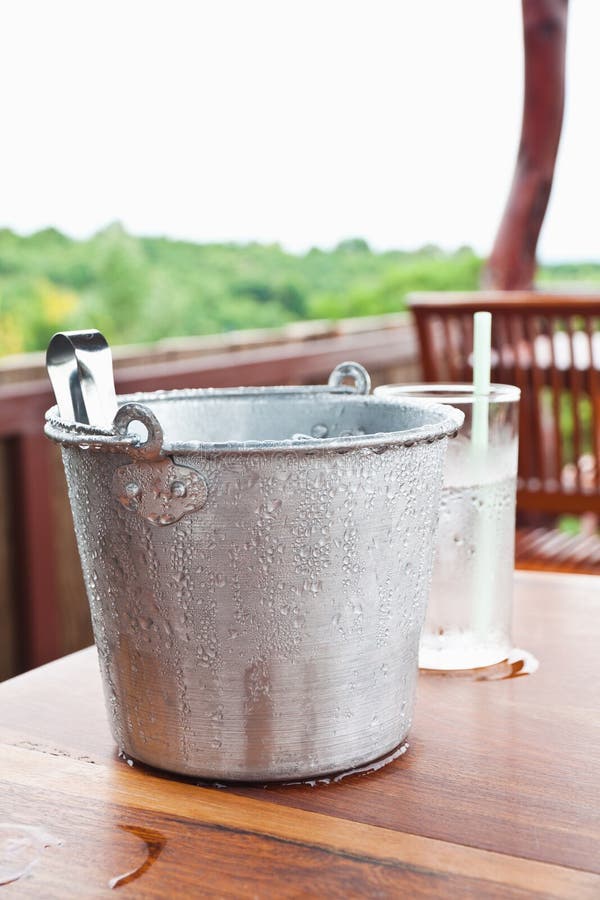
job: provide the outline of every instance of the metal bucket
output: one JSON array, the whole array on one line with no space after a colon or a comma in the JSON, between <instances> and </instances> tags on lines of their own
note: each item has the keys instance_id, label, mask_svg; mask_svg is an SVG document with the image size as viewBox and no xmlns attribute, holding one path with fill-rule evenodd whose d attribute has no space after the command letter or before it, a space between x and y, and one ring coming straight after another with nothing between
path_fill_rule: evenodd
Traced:
<instances>
[{"instance_id":1,"label":"metal bucket","mask_svg":"<svg viewBox=\"0 0 600 900\"><path fill-rule=\"evenodd\" d=\"M355 363L336 367L327 386L173 391L114 398L109 350L97 333L55 336L47 358L59 406L47 412L46 435L60 443L112 730L118 746L131 758L166 770L214 780L297 780L352 769L393 753L406 739L413 708L419 639L429 585L446 439L460 427L462 414L447 406L382 400L369 395L369 375ZM343 384L344 376L354 377L354 387Z\"/></svg>"}]
</instances>

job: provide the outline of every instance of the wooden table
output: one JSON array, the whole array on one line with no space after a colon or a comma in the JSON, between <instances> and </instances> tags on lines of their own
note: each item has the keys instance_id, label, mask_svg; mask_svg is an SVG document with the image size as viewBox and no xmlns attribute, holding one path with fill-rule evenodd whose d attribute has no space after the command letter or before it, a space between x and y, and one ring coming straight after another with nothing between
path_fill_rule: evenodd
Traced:
<instances>
[{"instance_id":1,"label":"wooden table","mask_svg":"<svg viewBox=\"0 0 600 900\"><path fill-rule=\"evenodd\" d=\"M37 859L23 876L2 888L0 897L98 897L110 894L110 884L130 897L287 896L519 897L600 898L600 673L600 578L520 572L516 577L516 640L540 658L538 674L493 682L422 676L408 754L379 772L330 785L219 790L170 779L119 759L108 731L94 650L90 649L0 685L0 871L5 878Z\"/></svg>"}]
</instances>

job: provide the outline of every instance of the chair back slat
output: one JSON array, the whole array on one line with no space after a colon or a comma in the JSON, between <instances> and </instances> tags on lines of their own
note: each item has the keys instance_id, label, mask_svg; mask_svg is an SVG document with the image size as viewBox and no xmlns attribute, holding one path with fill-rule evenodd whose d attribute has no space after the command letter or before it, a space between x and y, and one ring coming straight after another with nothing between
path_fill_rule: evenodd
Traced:
<instances>
[{"instance_id":1,"label":"chair back slat","mask_svg":"<svg viewBox=\"0 0 600 900\"><path fill-rule=\"evenodd\" d=\"M494 319L494 331L492 337L492 376L497 383L516 383L514 354L509 337L509 316L504 312L499 312Z\"/></svg>"},{"instance_id":2,"label":"chair back slat","mask_svg":"<svg viewBox=\"0 0 600 900\"><path fill-rule=\"evenodd\" d=\"M455 342L455 319L448 317L444 317L441 322L446 350L446 364L448 368L448 380L454 382L460 380L460 365L456 363L457 357L457 350Z\"/></svg>"},{"instance_id":3,"label":"chair back slat","mask_svg":"<svg viewBox=\"0 0 600 900\"><path fill-rule=\"evenodd\" d=\"M576 324L574 325L572 317L568 316L566 320L566 334L568 338L568 354L566 362L568 366L568 378L570 390L565 393L572 424L572 447L571 458L563 469L564 476L567 488L580 492L582 487L580 466L582 457L582 434L581 411L582 396L577 354L578 346L576 342L580 335Z\"/></svg>"},{"instance_id":4,"label":"chair back slat","mask_svg":"<svg viewBox=\"0 0 600 900\"><path fill-rule=\"evenodd\" d=\"M492 338L492 378L495 382L516 384L521 390L519 469L519 502L523 508L545 512L582 512L590 509L600 513L600 295L574 296L521 292L494 292L462 295L445 294L413 295L408 299L417 325L425 381L470 381L472 377L472 316L475 311L488 309L493 315Z\"/></svg>"},{"instance_id":5,"label":"chair back slat","mask_svg":"<svg viewBox=\"0 0 600 900\"><path fill-rule=\"evenodd\" d=\"M590 438L592 459L596 464L592 465L591 482L594 490L600 493L600 379L598 373L600 366L600 330L594 328L594 319L588 315L585 319L585 328L588 341L588 349L590 362L588 386L590 401Z\"/></svg>"},{"instance_id":6,"label":"chair back slat","mask_svg":"<svg viewBox=\"0 0 600 900\"><path fill-rule=\"evenodd\" d=\"M564 386L556 360L555 339L555 334L561 331L561 321L557 316L548 317L548 327L545 334L548 353L548 362L550 370L549 385L551 400L551 419L552 427L548 429L551 436L551 446L554 458L554 466L552 472L552 485L555 490L560 486L560 482L564 456L561 429L560 425L561 419L561 396L564 390Z\"/></svg>"},{"instance_id":7,"label":"chair back slat","mask_svg":"<svg viewBox=\"0 0 600 900\"><path fill-rule=\"evenodd\" d=\"M530 376L525 395L525 402L530 399L531 417L529 422L532 451L532 471L531 476L540 480L541 484L545 484L553 468L552 454L548 453L548 444L544 436L553 434L552 422L553 416L548 416L547 410L545 377L548 369L542 366L539 353L537 352L538 341L544 339L546 329L541 316L523 314L521 318L523 352L527 354L527 362L530 368Z\"/></svg>"}]
</instances>

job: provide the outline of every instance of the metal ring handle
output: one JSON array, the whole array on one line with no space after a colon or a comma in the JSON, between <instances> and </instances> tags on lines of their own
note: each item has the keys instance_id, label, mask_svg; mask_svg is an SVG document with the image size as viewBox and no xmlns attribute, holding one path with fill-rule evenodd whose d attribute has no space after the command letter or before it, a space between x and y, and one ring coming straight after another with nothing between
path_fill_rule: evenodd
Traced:
<instances>
[{"instance_id":1,"label":"metal ring handle","mask_svg":"<svg viewBox=\"0 0 600 900\"><path fill-rule=\"evenodd\" d=\"M352 361L346 361L336 366L329 377L328 382L328 386L333 387L342 387L344 378L352 378L354 381L354 392L365 395L369 394L371 387L371 381L368 371L361 365Z\"/></svg>"},{"instance_id":2,"label":"metal ring handle","mask_svg":"<svg viewBox=\"0 0 600 900\"><path fill-rule=\"evenodd\" d=\"M126 452L131 456L143 459L155 459L161 456L164 438L163 430L158 420L148 407L138 403L132 402L125 404L118 409L113 422L113 428L117 435L131 437L127 429L132 422L139 422L147 429L147 438L143 440L138 438L136 442L128 446Z\"/></svg>"}]
</instances>

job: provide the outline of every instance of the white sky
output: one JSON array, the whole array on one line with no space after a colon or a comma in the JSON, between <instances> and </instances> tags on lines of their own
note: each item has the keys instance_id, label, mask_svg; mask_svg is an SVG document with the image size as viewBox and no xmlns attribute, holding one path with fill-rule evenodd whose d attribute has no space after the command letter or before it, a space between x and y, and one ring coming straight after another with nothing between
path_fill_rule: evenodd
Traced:
<instances>
[{"instance_id":1,"label":"white sky","mask_svg":"<svg viewBox=\"0 0 600 900\"><path fill-rule=\"evenodd\" d=\"M346 237L361 236L377 247L409 248L433 241L449 249L468 242L484 253L490 248L511 178L520 125L522 86L520 0L100 0L4 0L0 8L0 82L2 86L0 164L0 223L25 233L51 224L75 236L84 236L118 218L132 232L204 240L277 241L294 250L331 245ZM571 0L567 108L554 191L539 249L543 259L600 258L598 167L600 159L598 111L600 4L595 0Z\"/></svg>"}]
</instances>

